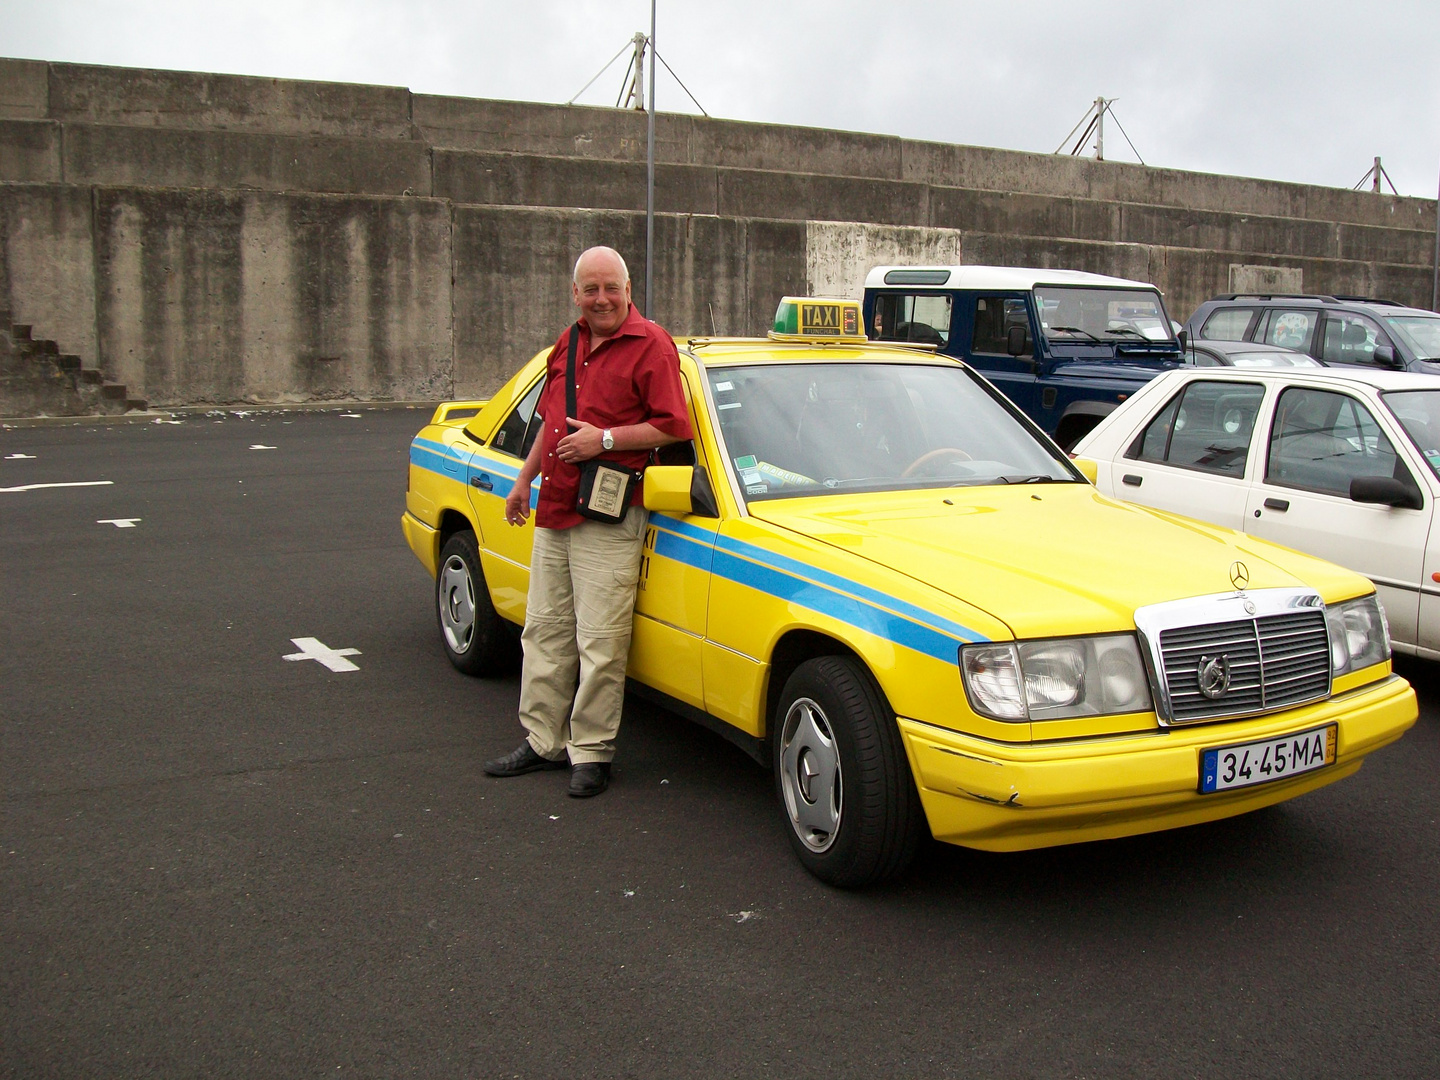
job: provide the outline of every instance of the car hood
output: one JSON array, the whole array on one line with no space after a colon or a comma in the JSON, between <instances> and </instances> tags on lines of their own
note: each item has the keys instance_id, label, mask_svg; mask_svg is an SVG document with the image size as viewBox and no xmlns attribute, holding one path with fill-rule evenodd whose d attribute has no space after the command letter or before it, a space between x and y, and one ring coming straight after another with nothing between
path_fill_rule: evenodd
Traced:
<instances>
[{"instance_id":1,"label":"car hood","mask_svg":"<svg viewBox=\"0 0 1440 1080\"><path fill-rule=\"evenodd\" d=\"M1058 483L847 495L751 503L750 515L902 574L1005 623L1018 638L1132 630L1134 609L1167 600L1234 591L1231 567L1237 560L1245 564L1249 590L1309 585L1328 602L1367 593L1372 586L1356 574L1317 559L1222 528L1105 498L1087 483Z\"/></svg>"}]
</instances>

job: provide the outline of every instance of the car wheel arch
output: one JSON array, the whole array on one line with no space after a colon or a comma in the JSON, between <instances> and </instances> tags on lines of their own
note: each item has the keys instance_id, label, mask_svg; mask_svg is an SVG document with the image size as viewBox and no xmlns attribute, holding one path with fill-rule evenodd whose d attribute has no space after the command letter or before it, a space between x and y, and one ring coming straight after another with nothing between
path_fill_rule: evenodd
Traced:
<instances>
[{"instance_id":1,"label":"car wheel arch","mask_svg":"<svg viewBox=\"0 0 1440 1080\"><path fill-rule=\"evenodd\" d=\"M789 629L782 634L771 649L765 692L764 728L761 738L768 738L771 733L771 725L785 686L791 675L799 666L809 660L825 656L838 656L850 658L865 668L888 703L888 698L873 665L852 646L840 639L822 631L802 627Z\"/></svg>"}]
</instances>

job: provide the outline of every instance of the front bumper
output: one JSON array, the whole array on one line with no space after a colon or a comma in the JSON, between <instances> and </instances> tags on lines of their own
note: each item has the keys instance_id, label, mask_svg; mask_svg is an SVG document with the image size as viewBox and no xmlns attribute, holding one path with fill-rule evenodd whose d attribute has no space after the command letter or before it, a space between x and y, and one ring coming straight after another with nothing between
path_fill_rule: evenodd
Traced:
<instances>
[{"instance_id":1,"label":"front bumper","mask_svg":"<svg viewBox=\"0 0 1440 1080\"><path fill-rule=\"evenodd\" d=\"M1000 851L1020 850L1151 832L1224 818L1283 801L1354 773L1367 754L1399 738L1419 715L1414 691L1404 679L1393 676L1310 706L1246 720L1159 730L1140 734L1039 744L1010 745L971 737L901 717L897 718L931 829L937 839L969 847ZM1336 761L1332 765L1285 780L1214 794L1198 793L1200 759L1203 749L1285 735L1332 722L1338 725Z\"/></svg>"}]
</instances>

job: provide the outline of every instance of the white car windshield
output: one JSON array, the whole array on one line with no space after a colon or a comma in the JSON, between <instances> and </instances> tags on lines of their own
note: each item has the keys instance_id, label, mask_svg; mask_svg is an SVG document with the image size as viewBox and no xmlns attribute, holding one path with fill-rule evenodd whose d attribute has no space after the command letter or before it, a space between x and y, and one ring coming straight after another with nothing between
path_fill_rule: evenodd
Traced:
<instances>
[{"instance_id":1,"label":"white car windshield","mask_svg":"<svg viewBox=\"0 0 1440 1080\"><path fill-rule=\"evenodd\" d=\"M1403 340L1417 358L1440 361L1440 316L1406 315L1404 316L1386 316L1385 323L1394 334Z\"/></svg>"},{"instance_id":2,"label":"white car windshield","mask_svg":"<svg viewBox=\"0 0 1440 1080\"><path fill-rule=\"evenodd\" d=\"M1058 451L1044 444L966 369L951 365L840 363L807 363L715 368L708 371L719 428L746 501L861 491L885 491L958 486L1082 481Z\"/></svg>"},{"instance_id":3,"label":"white car windshield","mask_svg":"<svg viewBox=\"0 0 1440 1080\"><path fill-rule=\"evenodd\" d=\"M1048 339L1067 342L1084 341L1114 342L1129 339L1143 341L1170 342L1174 337L1158 293L1152 290L1081 287L1064 287L1037 285L1034 290L1043 330Z\"/></svg>"},{"instance_id":4,"label":"white car windshield","mask_svg":"<svg viewBox=\"0 0 1440 1080\"><path fill-rule=\"evenodd\" d=\"M1382 399L1400 423L1433 472L1440 477L1440 390L1419 390L1415 391L1391 391L1382 394Z\"/></svg>"}]
</instances>

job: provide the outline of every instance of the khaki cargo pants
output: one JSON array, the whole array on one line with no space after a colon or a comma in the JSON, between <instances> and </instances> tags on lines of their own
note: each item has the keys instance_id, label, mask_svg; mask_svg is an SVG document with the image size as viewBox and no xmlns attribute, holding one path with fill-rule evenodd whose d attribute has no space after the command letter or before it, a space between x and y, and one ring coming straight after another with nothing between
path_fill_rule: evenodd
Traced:
<instances>
[{"instance_id":1,"label":"khaki cargo pants","mask_svg":"<svg viewBox=\"0 0 1440 1080\"><path fill-rule=\"evenodd\" d=\"M643 507L631 507L624 521L613 525L589 520L565 530L535 528L525 624L522 636L523 662L519 716L533 750L545 758L558 759L568 752L569 763L608 762L613 758L623 702L624 686L647 514Z\"/></svg>"}]
</instances>

